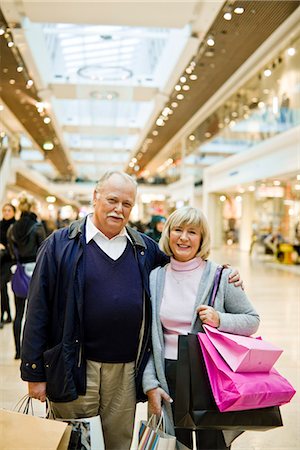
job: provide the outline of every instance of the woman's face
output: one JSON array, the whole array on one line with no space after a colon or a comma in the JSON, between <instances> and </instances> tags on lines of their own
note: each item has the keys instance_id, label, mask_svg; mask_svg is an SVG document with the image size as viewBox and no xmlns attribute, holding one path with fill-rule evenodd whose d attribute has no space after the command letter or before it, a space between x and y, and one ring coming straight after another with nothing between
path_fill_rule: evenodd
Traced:
<instances>
[{"instance_id":1,"label":"woman's face","mask_svg":"<svg viewBox=\"0 0 300 450\"><path fill-rule=\"evenodd\" d=\"M183 225L179 226L173 227L170 231L169 245L172 252L174 258L179 261L184 262L188 261L194 258L196 255L198 253L201 241L201 234L198 226L194 225Z\"/></svg>"},{"instance_id":2,"label":"woman's face","mask_svg":"<svg viewBox=\"0 0 300 450\"><path fill-rule=\"evenodd\" d=\"M9 205L4 205L2 209L3 218L6 220L9 220L13 218L15 214L14 209Z\"/></svg>"}]
</instances>

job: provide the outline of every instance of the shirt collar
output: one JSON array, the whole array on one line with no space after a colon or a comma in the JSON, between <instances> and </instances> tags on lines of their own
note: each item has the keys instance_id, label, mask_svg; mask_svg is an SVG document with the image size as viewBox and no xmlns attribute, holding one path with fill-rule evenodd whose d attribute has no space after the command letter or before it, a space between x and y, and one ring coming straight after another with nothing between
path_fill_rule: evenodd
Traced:
<instances>
[{"instance_id":1,"label":"shirt collar","mask_svg":"<svg viewBox=\"0 0 300 450\"><path fill-rule=\"evenodd\" d=\"M92 221L92 214L87 215L86 226L86 243L88 243L98 235L107 240L110 241L120 237L126 237L131 241L130 237L125 227L121 230L119 234L110 239L106 236L96 227Z\"/></svg>"}]
</instances>

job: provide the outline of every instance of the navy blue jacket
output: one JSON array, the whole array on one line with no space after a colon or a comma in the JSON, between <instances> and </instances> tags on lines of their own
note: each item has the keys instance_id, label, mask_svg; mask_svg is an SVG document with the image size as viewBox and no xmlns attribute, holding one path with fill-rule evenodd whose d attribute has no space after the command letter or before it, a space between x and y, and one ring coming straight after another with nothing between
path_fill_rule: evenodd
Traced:
<instances>
[{"instance_id":1,"label":"navy blue jacket","mask_svg":"<svg viewBox=\"0 0 300 450\"><path fill-rule=\"evenodd\" d=\"M36 265L30 285L27 313L22 344L22 351L21 376L23 380L32 382L47 381L47 394L50 400L60 402L71 401L84 394L86 389L86 379L85 360L83 352L84 335L83 330L84 275L83 262L84 230L86 219L73 222L68 228L63 228L52 233L43 243L38 253ZM147 362L150 350L150 335L151 313L149 282L149 274L157 266L165 265L169 259L152 239L137 231L127 227L127 231L131 238L142 277L144 296L144 318L141 336L140 349L136 363L136 374L137 400L142 400L141 379L142 373Z\"/></svg>"}]
</instances>

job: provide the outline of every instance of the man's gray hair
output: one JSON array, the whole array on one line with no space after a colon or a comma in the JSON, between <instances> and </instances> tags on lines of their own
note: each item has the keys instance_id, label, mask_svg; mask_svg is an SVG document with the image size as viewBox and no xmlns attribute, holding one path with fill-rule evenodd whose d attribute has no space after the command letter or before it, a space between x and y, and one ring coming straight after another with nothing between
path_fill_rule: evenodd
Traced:
<instances>
[{"instance_id":1,"label":"man's gray hair","mask_svg":"<svg viewBox=\"0 0 300 450\"><path fill-rule=\"evenodd\" d=\"M121 177L125 180L132 183L137 191L137 183L131 176L124 172L118 171L107 171L101 176L97 183L95 187L95 191L98 192L99 192L105 183L111 176L116 175L120 176Z\"/></svg>"}]
</instances>

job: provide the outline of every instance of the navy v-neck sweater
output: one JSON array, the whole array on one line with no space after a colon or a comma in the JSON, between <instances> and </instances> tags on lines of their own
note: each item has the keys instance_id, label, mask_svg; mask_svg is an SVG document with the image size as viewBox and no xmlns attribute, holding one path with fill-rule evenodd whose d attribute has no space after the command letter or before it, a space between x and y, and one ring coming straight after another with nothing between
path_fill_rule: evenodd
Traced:
<instances>
[{"instance_id":1,"label":"navy v-neck sweater","mask_svg":"<svg viewBox=\"0 0 300 450\"><path fill-rule=\"evenodd\" d=\"M102 362L117 363L123 363L132 361L136 359L143 308L142 291L142 282L138 264L134 256L132 244L128 241L126 248L122 255L116 260L111 259L92 239L86 246L85 265L84 317L85 355L86 359Z\"/></svg>"}]
</instances>

